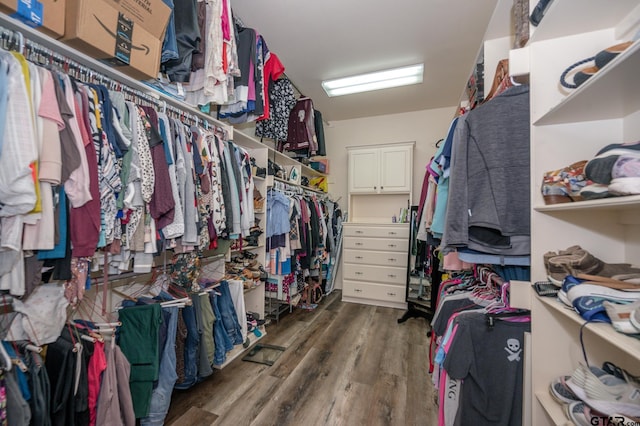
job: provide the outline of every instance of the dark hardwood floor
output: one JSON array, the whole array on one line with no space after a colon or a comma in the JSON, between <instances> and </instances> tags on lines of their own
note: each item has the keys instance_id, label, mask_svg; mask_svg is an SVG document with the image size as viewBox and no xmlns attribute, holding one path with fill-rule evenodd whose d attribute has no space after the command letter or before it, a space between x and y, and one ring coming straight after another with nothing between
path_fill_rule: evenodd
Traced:
<instances>
[{"instance_id":1,"label":"dark hardwood floor","mask_svg":"<svg viewBox=\"0 0 640 426\"><path fill-rule=\"evenodd\" d=\"M436 394L428 372L428 324L423 318L413 318L399 325L396 320L404 314L401 310L341 302L339 290L323 300L315 311L297 310L281 318L280 323L267 325L267 335L260 342L287 348L273 366L243 361L239 358L201 383L186 391L174 391L166 424L173 426L210 425L278 425L398 425L435 426L437 422Z\"/></svg>"}]
</instances>

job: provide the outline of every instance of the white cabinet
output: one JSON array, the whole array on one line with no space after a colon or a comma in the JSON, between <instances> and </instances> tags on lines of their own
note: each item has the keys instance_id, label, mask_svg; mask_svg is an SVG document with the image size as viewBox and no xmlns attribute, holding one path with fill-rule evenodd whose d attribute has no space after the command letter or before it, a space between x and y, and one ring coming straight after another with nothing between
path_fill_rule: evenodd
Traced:
<instances>
[{"instance_id":1,"label":"white cabinet","mask_svg":"<svg viewBox=\"0 0 640 426\"><path fill-rule=\"evenodd\" d=\"M344 249L342 269L343 277L342 301L367 304L405 309L409 228L408 224L376 224L344 223L343 228L343 245Z\"/></svg>"},{"instance_id":2,"label":"white cabinet","mask_svg":"<svg viewBox=\"0 0 640 426\"><path fill-rule=\"evenodd\" d=\"M349 149L349 193L367 193L371 194L392 193L407 193L411 191L412 177L412 156L413 144L399 144L391 146L371 147L358 147Z\"/></svg>"},{"instance_id":3,"label":"white cabinet","mask_svg":"<svg viewBox=\"0 0 640 426\"><path fill-rule=\"evenodd\" d=\"M640 195L551 205L544 205L540 186L544 172L562 168L580 160L589 160L603 147L611 143L634 142L640 139L640 89L636 81L640 64L640 43L634 44L576 89L564 89L558 84L560 75L571 64L594 55L607 47L632 39L639 29L640 6L637 0L597 1L565 0L552 2L543 19L530 40L531 130L531 169L532 213L531 282L546 280L543 257L547 251L556 251L578 244L598 258L610 263L640 264ZM533 403L531 425L567 424L562 407L549 396L549 384L555 377L571 374L584 359L580 338L582 318L553 299L538 297L531 291L532 307L531 355ZM584 346L590 365L600 366L604 361L611 361L634 374L640 374L640 341L617 332L608 324L588 324L584 329ZM580 9L581 19L575 19L576 8Z\"/></svg>"}]
</instances>

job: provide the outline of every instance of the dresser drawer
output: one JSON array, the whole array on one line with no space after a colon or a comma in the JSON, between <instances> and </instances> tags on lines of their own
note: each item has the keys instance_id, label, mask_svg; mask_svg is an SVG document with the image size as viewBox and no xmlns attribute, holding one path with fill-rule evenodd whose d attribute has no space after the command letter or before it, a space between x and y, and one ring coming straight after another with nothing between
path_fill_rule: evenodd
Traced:
<instances>
[{"instance_id":1,"label":"dresser drawer","mask_svg":"<svg viewBox=\"0 0 640 426\"><path fill-rule=\"evenodd\" d=\"M364 265L358 264L344 263L343 275L345 279L380 282L386 284L401 286L406 286L406 268L400 268L384 266Z\"/></svg>"},{"instance_id":2,"label":"dresser drawer","mask_svg":"<svg viewBox=\"0 0 640 426\"><path fill-rule=\"evenodd\" d=\"M407 264L407 254L398 252L369 251L365 250L345 249L343 255L344 263L368 264L373 265L390 266L402 268L406 268Z\"/></svg>"},{"instance_id":3,"label":"dresser drawer","mask_svg":"<svg viewBox=\"0 0 640 426\"><path fill-rule=\"evenodd\" d=\"M355 237L344 237L344 249L369 250L389 251L407 253L408 251L408 240L404 239L389 239L377 238Z\"/></svg>"},{"instance_id":4,"label":"dresser drawer","mask_svg":"<svg viewBox=\"0 0 640 426\"><path fill-rule=\"evenodd\" d=\"M409 238L409 229L408 224L404 224L400 225L386 226L364 225L344 225L344 236L367 237L399 238Z\"/></svg>"},{"instance_id":5,"label":"dresser drawer","mask_svg":"<svg viewBox=\"0 0 640 426\"><path fill-rule=\"evenodd\" d=\"M406 288L382 284L370 283L344 280L343 285L343 296L391 302L405 302L405 289Z\"/></svg>"}]
</instances>

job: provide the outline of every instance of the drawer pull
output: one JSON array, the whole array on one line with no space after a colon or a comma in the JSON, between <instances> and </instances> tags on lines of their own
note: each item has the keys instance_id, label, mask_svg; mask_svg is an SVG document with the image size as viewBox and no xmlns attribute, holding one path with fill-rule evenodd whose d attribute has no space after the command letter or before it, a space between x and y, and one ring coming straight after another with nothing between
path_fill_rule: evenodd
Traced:
<instances>
[{"instance_id":1,"label":"drawer pull","mask_svg":"<svg viewBox=\"0 0 640 426\"><path fill-rule=\"evenodd\" d=\"M354 258L359 259L363 259L363 257L361 256L357 256Z\"/></svg>"},{"instance_id":2,"label":"drawer pull","mask_svg":"<svg viewBox=\"0 0 640 426\"><path fill-rule=\"evenodd\" d=\"M392 247L396 247L396 244L390 244L387 246Z\"/></svg>"},{"instance_id":3,"label":"drawer pull","mask_svg":"<svg viewBox=\"0 0 640 426\"><path fill-rule=\"evenodd\" d=\"M396 235L396 232L392 231L391 232L390 230L389 235Z\"/></svg>"},{"instance_id":4,"label":"drawer pull","mask_svg":"<svg viewBox=\"0 0 640 426\"><path fill-rule=\"evenodd\" d=\"M396 276L395 274L388 274L388 277L393 278L397 277Z\"/></svg>"},{"instance_id":5,"label":"drawer pull","mask_svg":"<svg viewBox=\"0 0 640 426\"><path fill-rule=\"evenodd\" d=\"M389 258L388 261L392 262L396 262L398 260L394 258Z\"/></svg>"},{"instance_id":6,"label":"drawer pull","mask_svg":"<svg viewBox=\"0 0 640 426\"><path fill-rule=\"evenodd\" d=\"M358 242L354 244L357 246L361 246L364 244L362 243Z\"/></svg>"},{"instance_id":7,"label":"drawer pull","mask_svg":"<svg viewBox=\"0 0 640 426\"><path fill-rule=\"evenodd\" d=\"M363 272L355 272L355 275L363 275Z\"/></svg>"},{"instance_id":8,"label":"drawer pull","mask_svg":"<svg viewBox=\"0 0 640 426\"><path fill-rule=\"evenodd\" d=\"M360 230L356 230L355 233L358 234L363 234L363 231Z\"/></svg>"},{"instance_id":9,"label":"drawer pull","mask_svg":"<svg viewBox=\"0 0 640 426\"><path fill-rule=\"evenodd\" d=\"M359 293L363 291L360 289L354 289L354 292L358 292Z\"/></svg>"},{"instance_id":10,"label":"drawer pull","mask_svg":"<svg viewBox=\"0 0 640 426\"><path fill-rule=\"evenodd\" d=\"M395 293L388 292L387 294L390 296L394 296L397 294Z\"/></svg>"}]
</instances>

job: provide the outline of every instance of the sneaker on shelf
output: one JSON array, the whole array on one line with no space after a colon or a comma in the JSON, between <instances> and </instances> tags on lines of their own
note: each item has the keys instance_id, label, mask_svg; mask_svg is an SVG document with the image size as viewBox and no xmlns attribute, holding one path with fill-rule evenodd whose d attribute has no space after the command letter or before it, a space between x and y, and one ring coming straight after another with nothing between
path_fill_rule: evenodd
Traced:
<instances>
[{"instance_id":1,"label":"sneaker on shelf","mask_svg":"<svg viewBox=\"0 0 640 426\"><path fill-rule=\"evenodd\" d=\"M609 193L617 196L636 195L640 194L640 177L625 177L623 178L616 178L612 179L608 187Z\"/></svg>"},{"instance_id":2,"label":"sneaker on shelf","mask_svg":"<svg viewBox=\"0 0 640 426\"><path fill-rule=\"evenodd\" d=\"M640 387L628 381L609 374L597 375L593 373L593 367L590 369L581 364L566 382L568 386L573 392L578 397L592 408L607 415L620 414L625 416L640 417Z\"/></svg>"},{"instance_id":3,"label":"sneaker on shelf","mask_svg":"<svg viewBox=\"0 0 640 426\"><path fill-rule=\"evenodd\" d=\"M562 283L562 285L557 295L558 299L568 307L573 309L573 305L571 301L568 297L568 291L574 286L582 284L584 280L581 280L571 275L567 275Z\"/></svg>"},{"instance_id":4,"label":"sneaker on shelf","mask_svg":"<svg viewBox=\"0 0 640 426\"><path fill-rule=\"evenodd\" d=\"M640 158L640 142L626 144L610 144L599 150L595 157L588 161L584 168L584 171L587 178L595 183L608 185L612 179L612 172L615 164L620 156L632 157L636 157Z\"/></svg>"},{"instance_id":5,"label":"sneaker on shelf","mask_svg":"<svg viewBox=\"0 0 640 426\"><path fill-rule=\"evenodd\" d=\"M567 297L581 317L589 321L596 321L612 323L607 313L604 303L606 301L619 304L627 304L640 300L640 292L624 291L613 289L592 283L584 283L571 287L567 292Z\"/></svg>"},{"instance_id":6,"label":"sneaker on shelf","mask_svg":"<svg viewBox=\"0 0 640 426\"><path fill-rule=\"evenodd\" d=\"M552 397L558 402L562 404L569 404L580 400L571 390L565 382L572 376L560 376L553 380L550 384L549 390Z\"/></svg>"},{"instance_id":7,"label":"sneaker on shelf","mask_svg":"<svg viewBox=\"0 0 640 426\"><path fill-rule=\"evenodd\" d=\"M640 307L635 307L637 308L633 310L630 315L630 321L633 326L640 332Z\"/></svg>"},{"instance_id":8,"label":"sneaker on shelf","mask_svg":"<svg viewBox=\"0 0 640 426\"><path fill-rule=\"evenodd\" d=\"M614 179L623 178L640 177L640 151L638 151L637 155L629 156L631 155L621 155L616 161L613 166L611 174L613 180Z\"/></svg>"},{"instance_id":9,"label":"sneaker on shelf","mask_svg":"<svg viewBox=\"0 0 640 426\"><path fill-rule=\"evenodd\" d=\"M609 416L607 416L597 412L582 401L574 401L565 406L565 414L575 425L582 426L590 426L594 425L599 426L604 426L609 424Z\"/></svg>"},{"instance_id":10,"label":"sneaker on shelf","mask_svg":"<svg viewBox=\"0 0 640 426\"><path fill-rule=\"evenodd\" d=\"M640 309L640 300L635 302L627 304L621 304L608 301L604 301L603 305L614 329L621 333L632 335L640 335L640 328L637 328L631 321L632 314L637 310Z\"/></svg>"},{"instance_id":11,"label":"sneaker on shelf","mask_svg":"<svg viewBox=\"0 0 640 426\"><path fill-rule=\"evenodd\" d=\"M607 198L615 196L615 195L610 193L609 189L609 185L603 184L593 183L588 185L587 185L580 190L580 194L585 200L589 200Z\"/></svg>"}]
</instances>

